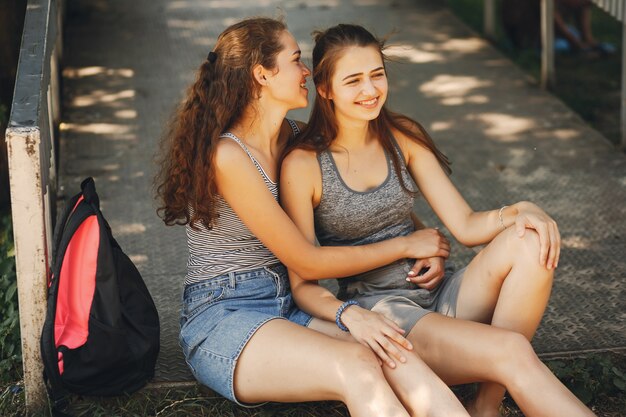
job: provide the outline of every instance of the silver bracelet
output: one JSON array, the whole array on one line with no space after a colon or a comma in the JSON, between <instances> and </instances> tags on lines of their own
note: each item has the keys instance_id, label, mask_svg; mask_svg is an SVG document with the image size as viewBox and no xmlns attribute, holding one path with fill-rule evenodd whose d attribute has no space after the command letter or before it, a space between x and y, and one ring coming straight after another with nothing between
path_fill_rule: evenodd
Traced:
<instances>
[{"instance_id":1,"label":"silver bracelet","mask_svg":"<svg viewBox=\"0 0 626 417\"><path fill-rule=\"evenodd\" d=\"M498 217L500 222L500 224L505 231L506 227L504 224L503 218L502 215L504 209L510 206L507 205L505 205L501 207L498 213Z\"/></svg>"}]
</instances>

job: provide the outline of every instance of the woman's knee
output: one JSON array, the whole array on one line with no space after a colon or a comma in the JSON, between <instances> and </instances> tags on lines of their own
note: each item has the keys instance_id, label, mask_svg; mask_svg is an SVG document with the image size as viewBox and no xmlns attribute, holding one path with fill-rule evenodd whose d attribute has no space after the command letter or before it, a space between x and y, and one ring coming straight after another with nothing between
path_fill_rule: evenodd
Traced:
<instances>
[{"instance_id":1,"label":"woman's knee","mask_svg":"<svg viewBox=\"0 0 626 417\"><path fill-rule=\"evenodd\" d=\"M540 257L541 246L538 233L531 229L526 229L524 235L520 237L512 226L506 232L506 240L509 252L513 258L512 260L513 265L522 263L524 266L549 271L539 263Z\"/></svg>"},{"instance_id":2,"label":"woman's knee","mask_svg":"<svg viewBox=\"0 0 626 417\"><path fill-rule=\"evenodd\" d=\"M514 226L507 228L504 232L506 239L506 244L511 254L515 256L532 256L536 254L536 259L538 259L540 248L540 243L538 234L533 229L526 229L523 236L520 236Z\"/></svg>"},{"instance_id":3,"label":"woman's knee","mask_svg":"<svg viewBox=\"0 0 626 417\"><path fill-rule=\"evenodd\" d=\"M353 386L355 382L366 384L372 384L384 378L379 362L374 352L369 348L357 343L347 343L338 361L338 367L340 374L340 378L350 386Z\"/></svg>"},{"instance_id":4,"label":"woman's knee","mask_svg":"<svg viewBox=\"0 0 626 417\"><path fill-rule=\"evenodd\" d=\"M540 362L530 343L526 337L519 333L511 331L503 330L499 337L498 350L494 361L502 383L507 386L516 381L517 377L522 376L528 371L538 366Z\"/></svg>"}]
</instances>

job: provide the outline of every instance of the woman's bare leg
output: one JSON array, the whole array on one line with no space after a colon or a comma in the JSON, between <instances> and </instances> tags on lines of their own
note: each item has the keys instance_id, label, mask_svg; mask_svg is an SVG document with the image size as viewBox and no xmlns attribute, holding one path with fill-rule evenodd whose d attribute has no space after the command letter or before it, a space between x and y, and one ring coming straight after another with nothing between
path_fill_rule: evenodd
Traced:
<instances>
[{"instance_id":1,"label":"woman's bare leg","mask_svg":"<svg viewBox=\"0 0 626 417\"><path fill-rule=\"evenodd\" d=\"M386 379L411 416L448 417L470 417L467 412L451 390L414 352L406 351L405 356L408 360L404 363L396 361L397 366L394 370L379 362L381 366ZM340 331L334 323L321 320L314 320L309 327L332 337L357 343L353 337L348 333Z\"/></svg>"},{"instance_id":2,"label":"woman's bare leg","mask_svg":"<svg viewBox=\"0 0 626 417\"><path fill-rule=\"evenodd\" d=\"M447 383L451 385L479 381L496 382L506 387L522 411L527 416L557 416L580 417L593 415L550 371L538 358L526 338L518 333L479 323L446 317L438 314L430 314L419 320L408 336L417 354Z\"/></svg>"},{"instance_id":3,"label":"woman's bare leg","mask_svg":"<svg viewBox=\"0 0 626 417\"><path fill-rule=\"evenodd\" d=\"M244 402L252 403L266 401L290 402L324 400L344 401L353 417L387 416L392 417L408 417L409 415L387 382L373 352L360 344L340 341L284 320L272 320L261 327L244 348L235 370L234 386L237 398Z\"/></svg>"},{"instance_id":4,"label":"woman's bare leg","mask_svg":"<svg viewBox=\"0 0 626 417\"><path fill-rule=\"evenodd\" d=\"M514 331L531 340L540 322L549 298L552 286L553 270L548 270L539 264L539 242L537 234L531 230L526 230L524 237L520 238L512 227L500 234L472 260L465 272L457 303L457 318L486 323L497 327ZM485 383L480 385L477 397L470 407L470 412L474 417L499 416L498 409L506 390L500 385L492 383Z\"/></svg>"},{"instance_id":5,"label":"woman's bare leg","mask_svg":"<svg viewBox=\"0 0 626 417\"><path fill-rule=\"evenodd\" d=\"M411 416L448 417L469 417L468 413L452 391L417 355L406 352L407 362L403 363L398 362L396 368L392 369L384 364L382 368L386 378L396 394L400 399Z\"/></svg>"}]
</instances>

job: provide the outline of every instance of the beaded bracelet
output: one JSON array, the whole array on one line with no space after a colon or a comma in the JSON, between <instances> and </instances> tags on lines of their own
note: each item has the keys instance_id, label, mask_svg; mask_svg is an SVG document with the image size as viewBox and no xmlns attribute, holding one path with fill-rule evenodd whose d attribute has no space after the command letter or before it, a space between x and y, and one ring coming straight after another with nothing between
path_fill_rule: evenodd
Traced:
<instances>
[{"instance_id":1,"label":"beaded bracelet","mask_svg":"<svg viewBox=\"0 0 626 417\"><path fill-rule=\"evenodd\" d=\"M347 308L352 305L357 305L358 307L359 303L355 300L348 300L343 303L338 309L336 313L336 319L335 321L340 330L344 331L345 332L349 332L349 329L345 326L341 320L341 316L345 310Z\"/></svg>"}]
</instances>

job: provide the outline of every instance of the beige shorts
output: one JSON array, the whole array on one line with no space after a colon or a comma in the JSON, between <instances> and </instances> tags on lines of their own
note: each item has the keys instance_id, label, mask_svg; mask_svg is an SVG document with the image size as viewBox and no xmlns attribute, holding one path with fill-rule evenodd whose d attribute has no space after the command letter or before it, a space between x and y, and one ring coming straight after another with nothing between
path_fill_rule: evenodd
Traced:
<instances>
[{"instance_id":1,"label":"beige shorts","mask_svg":"<svg viewBox=\"0 0 626 417\"><path fill-rule=\"evenodd\" d=\"M382 314L396 323L408 334L418 320L430 313L435 312L451 317L455 317L457 299L465 268L459 270L455 272L452 268L446 267L445 275L438 287L433 290L419 288L416 284L406 281L407 274L416 260L402 260L377 269L352 277L339 280L340 289L338 296L341 300L353 299L359 302L360 306Z\"/></svg>"}]
</instances>

